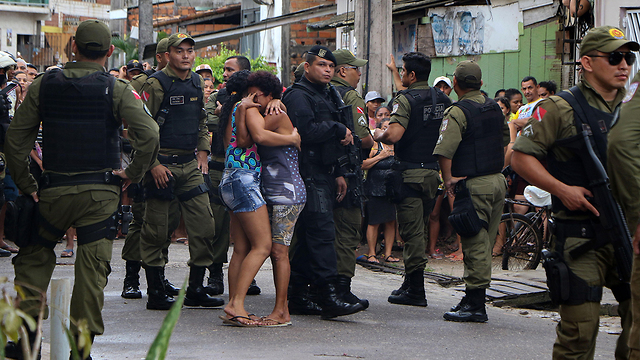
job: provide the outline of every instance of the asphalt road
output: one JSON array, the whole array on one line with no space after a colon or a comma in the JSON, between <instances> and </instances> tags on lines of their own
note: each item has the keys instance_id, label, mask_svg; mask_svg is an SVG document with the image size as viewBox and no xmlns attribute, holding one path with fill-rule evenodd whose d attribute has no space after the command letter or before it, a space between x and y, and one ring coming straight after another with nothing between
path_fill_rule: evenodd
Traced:
<instances>
[{"instance_id":1,"label":"asphalt road","mask_svg":"<svg viewBox=\"0 0 640 360\"><path fill-rule=\"evenodd\" d=\"M430 282L426 283L427 296L429 304L427 308L393 305L386 301L390 292L400 286L402 279L399 275L373 272L358 266L353 283L354 293L369 300L371 305L367 311L326 322L315 316L292 316L293 326L284 328L242 328L223 326L218 316L223 314L222 309L184 308L171 340L166 359L322 359L345 358L370 359L549 359L554 339L557 313L530 310L498 308L488 305L489 322L482 324L455 323L444 321L441 315L458 302L462 294ZM139 300L126 300L120 297L125 262L120 257L123 241L117 240L114 247L111 275L107 286L103 313L106 329L105 334L96 338L92 353L93 359L143 359L159 328L166 312L145 310L146 296ZM247 310L260 315L270 314L275 297L270 263L266 261L256 278L263 291L262 295L247 297ZM175 244L170 247L170 262L166 270L167 277L175 284L181 284L189 273L186 264L188 249L185 245ZM619 318L605 318L597 342L596 358L613 359L616 337ZM56 267L54 278L73 277L73 259L58 259L65 264ZM0 275L14 277L9 259L0 259ZM45 322L44 359L48 359L46 352L50 338L48 322ZM142 271L142 288L147 289ZM60 243L55 251L59 253L63 248Z\"/></svg>"}]
</instances>

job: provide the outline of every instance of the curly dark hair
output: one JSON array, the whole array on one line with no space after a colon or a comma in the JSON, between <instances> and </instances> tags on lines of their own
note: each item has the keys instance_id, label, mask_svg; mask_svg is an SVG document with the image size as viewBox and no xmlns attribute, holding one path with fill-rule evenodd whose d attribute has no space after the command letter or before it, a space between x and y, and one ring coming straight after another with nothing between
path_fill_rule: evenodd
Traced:
<instances>
[{"instance_id":1,"label":"curly dark hair","mask_svg":"<svg viewBox=\"0 0 640 360\"><path fill-rule=\"evenodd\" d=\"M282 94L282 85L279 79L273 74L269 72L265 71L258 71L253 73L248 77L247 82L247 87L256 87L260 89L265 95L271 95L275 99L280 99Z\"/></svg>"},{"instance_id":2,"label":"curly dark hair","mask_svg":"<svg viewBox=\"0 0 640 360\"><path fill-rule=\"evenodd\" d=\"M251 73L249 70L242 70L232 74L226 84L225 88L228 94L228 98L223 105L219 119L218 130L216 134L215 144L212 148L213 152L218 155L224 155L226 150L224 142L224 136L226 127L230 119L231 113L236 103L242 100L244 94L247 88L247 80Z\"/></svg>"}]
</instances>

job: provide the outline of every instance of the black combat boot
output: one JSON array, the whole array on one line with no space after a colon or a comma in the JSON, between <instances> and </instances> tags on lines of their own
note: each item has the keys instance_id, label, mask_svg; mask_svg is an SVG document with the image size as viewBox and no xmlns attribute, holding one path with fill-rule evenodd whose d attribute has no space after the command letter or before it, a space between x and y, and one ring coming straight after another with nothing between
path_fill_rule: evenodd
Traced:
<instances>
[{"instance_id":1,"label":"black combat boot","mask_svg":"<svg viewBox=\"0 0 640 360\"><path fill-rule=\"evenodd\" d=\"M350 315L358 312L364 310L364 308L361 303L351 304L346 302L339 296L336 284L334 282L334 278L318 286L318 292L320 299L320 303L322 308L321 317L324 320L334 318L338 316Z\"/></svg>"},{"instance_id":2,"label":"black combat boot","mask_svg":"<svg viewBox=\"0 0 640 360\"><path fill-rule=\"evenodd\" d=\"M141 266L141 261L126 261L125 267L126 271L124 281L123 291L122 292L121 297L128 299L137 299L142 298L142 294L139 288L139 273Z\"/></svg>"},{"instance_id":3,"label":"black combat boot","mask_svg":"<svg viewBox=\"0 0 640 360\"><path fill-rule=\"evenodd\" d=\"M388 302L396 304L419 306L426 307L427 303L424 285L424 275L421 269L405 275L409 282L407 290L397 295L392 295L388 297Z\"/></svg>"},{"instance_id":4,"label":"black combat boot","mask_svg":"<svg viewBox=\"0 0 640 360\"><path fill-rule=\"evenodd\" d=\"M318 304L310 299L309 288L308 284L301 282L292 283L289 285L289 293L288 291L289 300L288 305L290 314L295 315L320 315L322 310Z\"/></svg>"},{"instance_id":5,"label":"black combat boot","mask_svg":"<svg viewBox=\"0 0 640 360\"><path fill-rule=\"evenodd\" d=\"M163 267L157 267L147 266L145 269L148 287L147 292L148 298L146 308L152 310L169 310L175 301L165 290L163 278Z\"/></svg>"},{"instance_id":6,"label":"black combat boot","mask_svg":"<svg viewBox=\"0 0 640 360\"><path fill-rule=\"evenodd\" d=\"M253 279L247 291L247 295L258 295L262 292L261 291L260 287L258 287L255 279Z\"/></svg>"},{"instance_id":7,"label":"black combat boot","mask_svg":"<svg viewBox=\"0 0 640 360\"><path fill-rule=\"evenodd\" d=\"M171 296L177 296L181 289L173 285L170 281L166 279L165 274L165 269L164 265L161 269L162 280L166 293Z\"/></svg>"},{"instance_id":8,"label":"black combat boot","mask_svg":"<svg viewBox=\"0 0 640 360\"><path fill-rule=\"evenodd\" d=\"M461 322L484 322L489 321L486 312L485 303L486 289L466 289L466 295L461 302L460 309L456 311L446 312L443 316L445 320Z\"/></svg>"},{"instance_id":9,"label":"black combat boot","mask_svg":"<svg viewBox=\"0 0 640 360\"><path fill-rule=\"evenodd\" d=\"M190 268L189 283L183 305L192 307L196 306L207 307L218 307L224 305L224 300L220 298L212 297L207 294L203 286L203 283L206 267L202 266L191 266Z\"/></svg>"},{"instance_id":10,"label":"black combat boot","mask_svg":"<svg viewBox=\"0 0 640 360\"><path fill-rule=\"evenodd\" d=\"M465 295L460 301L457 305L453 306L450 308L450 312L456 312L460 310L467 302L468 301L468 297Z\"/></svg>"},{"instance_id":11,"label":"black combat boot","mask_svg":"<svg viewBox=\"0 0 640 360\"><path fill-rule=\"evenodd\" d=\"M409 283L408 276L405 275L404 278L403 283L402 283L400 288L392 291L391 295L399 295L403 292L407 290L409 287Z\"/></svg>"},{"instance_id":12,"label":"black combat boot","mask_svg":"<svg viewBox=\"0 0 640 360\"><path fill-rule=\"evenodd\" d=\"M347 276L342 275L338 275L337 279L337 283L339 291L339 293L343 300L350 304L355 304L360 303L363 307L363 309L367 309L369 306L369 301L366 299L361 299L359 298L351 292L351 278Z\"/></svg>"},{"instance_id":13,"label":"black combat boot","mask_svg":"<svg viewBox=\"0 0 640 360\"><path fill-rule=\"evenodd\" d=\"M224 293L223 270L222 272L223 263L215 263L208 267L209 270L209 274L207 286L204 288L206 293L209 295L219 295Z\"/></svg>"},{"instance_id":14,"label":"black combat boot","mask_svg":"<svg viewBox=\"0 0 640 360\"><path fill-rule=\"evenodd\" d=\"M6 358L9 358L19 360L28 359L23 353L22 348L22 343L23 339L21 337L16 344L14 341L8 341L5 347L5 354ZM32 349L34 344L36 340L36 332L31 330L27 329L29 345L29 348ZM41 360L41 350L42 344L41 342L36 359Z\"/></svg>"}]
</instances>

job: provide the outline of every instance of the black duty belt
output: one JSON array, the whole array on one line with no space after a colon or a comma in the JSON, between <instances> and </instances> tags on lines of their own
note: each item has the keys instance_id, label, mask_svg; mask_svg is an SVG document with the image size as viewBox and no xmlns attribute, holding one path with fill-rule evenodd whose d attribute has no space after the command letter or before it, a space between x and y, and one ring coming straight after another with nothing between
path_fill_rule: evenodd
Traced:
<instances>
[{"instance_id":1,"label":"black duty belt","mask_svg":"<svg viewBox=\"0 0 640 360\"><path fill-rule=\"evenodd\" d=\"M424 169L439 170L439 167L437 162L425 163L422 162L420 163L401 161L400 162L400 166L405 169Z\"/></svg>"},{"instance_id":2,"label":"black duty belt","mask_svg":"<svg viewBox=\"0 0 640 360\"><path fill-rule=\"evenodd\" d=\"M64 186L71 186L89 184L103 184L120 186L122 183L122 178L113 174L112 172L104 172L102 173L78 174L73 176L49 173L46 173L42 175L40 183L40 188L43 189L51 187Z\"/></svg>"},{"instance_id":3,"label":"black duty belt","mask_svg":"<svg viewBox=\"0 0 640 360\"><path fill-rule=\"evenodd\" d=\"M208 166L210 170L223 171L225 167L224 164L224 163L216 161L211 160L210 162L209 160Z\"/></svg>"},{"instance_id":4,"label":"black duty belt","mask_svg":"<svg viewBox=\"0 0 640 360\"><path fill-rule=\"evenodd\" d=\"M170 156L158 154L157 158L160 163L164 165L175 165L184 164L189 162L195 159L196 157L195 153L191 153L193 154L179 155L168 155Z\"/></svg>"}]
</instances>

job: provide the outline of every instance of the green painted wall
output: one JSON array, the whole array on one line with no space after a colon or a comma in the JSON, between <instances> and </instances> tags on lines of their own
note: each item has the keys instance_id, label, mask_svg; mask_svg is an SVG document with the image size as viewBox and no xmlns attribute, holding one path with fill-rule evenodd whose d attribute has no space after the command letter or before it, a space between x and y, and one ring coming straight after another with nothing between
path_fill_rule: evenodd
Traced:
<instances>
[{"instance_id":1,"label":"green painted wall","mask_svg":"<svg viewBox=\"0 0 640 360\"><path fill-rule=\"evenodd\" d=\"M483 88L491 97L499 89L515 88L520 89L520 80L526 76L534 76L539 82L553 80L559 85L561 84L561 58L556 53L556 32L558 28L557 22L552 22L530 27L524 29L520 28L519 45L519 51L499 53L492 53L473 56L439 57L432 58L432 69L430 79L430 84L438 76L446 75L452 79L457 62L473 59L477 61L483 72ZM453 91L450 95L454 98L458 98Z\"/></svg>"}]
</instances>

